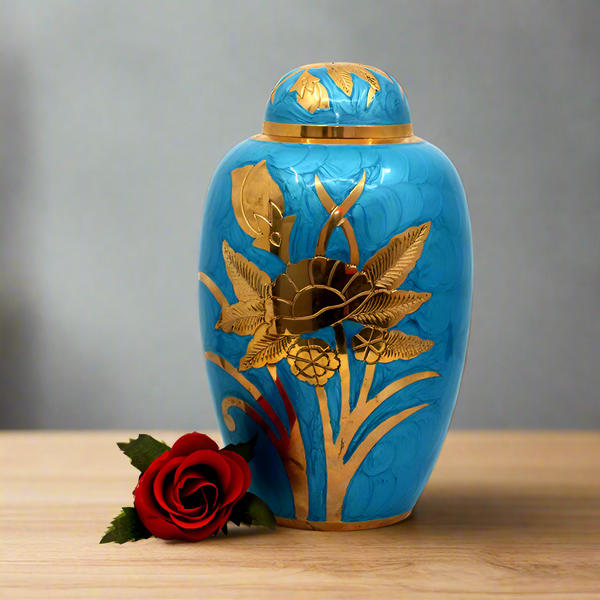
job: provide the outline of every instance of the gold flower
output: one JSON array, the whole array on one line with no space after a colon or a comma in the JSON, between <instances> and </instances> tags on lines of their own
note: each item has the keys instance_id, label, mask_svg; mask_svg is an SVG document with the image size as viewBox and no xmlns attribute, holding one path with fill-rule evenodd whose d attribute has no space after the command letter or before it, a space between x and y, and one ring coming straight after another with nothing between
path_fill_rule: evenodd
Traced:
<instances>
[{"instance_id":1,"label":"gold flower","mask_svg":"<svg viewBox=\"0 0 600 600\"><path fill-rule=\"evenodd\" d=\"M331 349L327 343L317 338L305 339L299 338L288 348L287 355L287 359L293 374L301 380L320 387L324 386L328 379L339 369L340 363L335 350Z\"/></svg>"},{"instance_id":2,"label":"gold flower","mask_svg":"<svg viewBox=\"0 0 600 600\"><path fill-rule=\"evenodd\" d=\"M384 334L385 330L373 327L365 327L357 334L352 338L352 345L356 358L369 364L376 364L380 359L380 357L385 348Z\"/></svg>"},{"instance_id":3,"label":"gold flower","mask_svg":"<svg viewBox=\"0 0 600 600\"><path fill-rule=\"evenodd\" d=\"M357 271L341 261L320 257L316 257L288 265L286 272L280 275L273 284L271 301L273 306L274 324L277 333L297 335L314 332L325 327L332 326L350 317L359 310L373 290L373 285L365 273Z\"/></svg>"},{"instance_id":4,"label":"gold flower","mask_svg":"<svg viewBox=\"0 0 600 600\"><path fill-rule=\"evenodd\" d=\"M369 364L386 363L399 359L409 360L432 348L434 344L431 340L423 340L417 336L405 334L398 330L389 331L375 327L365 327L352 338L352 345L356 358Z\"/></svg>"},{"instance_id":5,"label":"gold flower","mask_svg":"<svg viewBox=\"0 0 600 600\"><path fill-rule=\"evenodd\" d=\"M315 339L308 340L300 339L301 335L338 325L345 320L352 320L365 326L351 341L357 359L371 364L415 357L431 348L434 342L397 331L387 331L409 314L414 312L432 296L425 292L397 289L406 279L420 257L431 223L425 223L396 236L367 262L361 271L341 261L319 256L287 265L286 271L272 281L267 274L223 242L223 255L227 272L238 300L236 304L223 306L216 328L227 332L253 336L240 363L240 370L263 367L287 358L296 377L321 387L340 365L336 352L321 340Z\"/></svg>"}]
</instances>

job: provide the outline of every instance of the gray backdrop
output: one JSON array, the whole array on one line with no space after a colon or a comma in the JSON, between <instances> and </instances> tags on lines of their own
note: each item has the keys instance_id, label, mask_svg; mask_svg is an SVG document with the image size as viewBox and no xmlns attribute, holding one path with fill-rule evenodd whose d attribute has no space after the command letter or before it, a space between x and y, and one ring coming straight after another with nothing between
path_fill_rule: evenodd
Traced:
<instances>
[{"instance_id":1,"label":"gray backdrop","mask_svg":"<svg viewBox=\"0 0 600 600\"><path fill-rule=\"evenodd\" d=\"M197 316L197 247L205 191L217 163L234 144L259 131L268 94L279 77L297 65L328 60L362 62L383 68L400 80L409 96L415 132L442 148L458 166L469 197L476 256L474 309L469 357L453 426L457 427L584 428L600 426L600 194L600 1L517 1L303 2L0 0L0 328L2 353L0 427L108 427L201 429L215 426L203 362Z\"/></svg>"}]
</instances>

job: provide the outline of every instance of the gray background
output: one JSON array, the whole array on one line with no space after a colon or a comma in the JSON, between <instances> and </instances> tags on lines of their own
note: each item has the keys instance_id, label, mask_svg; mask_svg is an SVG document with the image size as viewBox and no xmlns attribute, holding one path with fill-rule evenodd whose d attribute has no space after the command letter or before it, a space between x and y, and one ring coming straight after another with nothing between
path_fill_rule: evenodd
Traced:
<instances>
[{"instance_id":1,"label":"gray background","mask_svg":"<svg viewBox=\"0 0 600 600\"><path fill-rule=\"evenodd\" d=\"M259 131L268 94L279 77L295 66L328 60L362 62L383 68L400 80L409 96L416 133L441 147L458 166L470 201L476 257L473 325L467 367L454 422L454 427L579 428L600 427L600 195L600 1L577 1L301 2L0 0L0 348L2 353L0 427L108 427L201 429L215 426L202 357L197 314L197 246L204 196L216 164L234 144Z\"/></svg>"}]
</instances>

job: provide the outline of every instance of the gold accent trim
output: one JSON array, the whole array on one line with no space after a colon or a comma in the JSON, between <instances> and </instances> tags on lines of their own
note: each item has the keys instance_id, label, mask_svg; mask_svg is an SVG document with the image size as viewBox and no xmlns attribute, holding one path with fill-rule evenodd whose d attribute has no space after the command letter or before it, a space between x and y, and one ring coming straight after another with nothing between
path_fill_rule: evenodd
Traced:
<instances>
[{"instance_id":1,"label":"gold accent trim","mask_svg":"<svg viewBox=\"0 0 600 600\"><path fill-rule=\"evenodd\" d=\"M356 267L359 262L359 250L358 245L353 228L349 221L345 218L340 221L339 225L342 229L348 243L350 252L350 265ZM315 176L315 189L318 197L325 210L331 214L339 208L338 206L329 195L325 189L320 179L316 173Z\"/></svg>"},{"instance_id":2,"label":"gold accent trim","mask_svg":"<svg viewBox=\"0 0 600 600\"><path fill-rule=\"evenodd\" d=\"M270 97L271 104L273 103L275 93L282 84L300 71L304 71L292 88L288 92L298 91L297 101L312 114L318 107L310 109L305 105L304 96L299 93L308 87L313 91L310 85L314 80L321 81L308 70L325 67L329 76L338 88L349 97L352 93L353 85L352 73L369 84L370 88L367 98L366 107L370 105L376 93L382 89L377 78L371 71L381 74L390 81L395 82L388 74L377 68L367 65L352 63L329 62L331 63L315 63L298 68L279 81L272 90ZM401 96L404 97L404 91L399 84ZM327 91L323 88L326 95Z\"/></svg>"},{"instance_id":3,"label":"gold accent trim","mask_svg":"<svg viewBox=\"0 0 600 600\"><path fill-rule=\"evenodd\" d=\"M292 124L263 121L262 134L269 136L303 138L321 138L330 140L367 139L387 139L404 138L413 136L412 123L392 125L335 126L323 125L314 125Z\"/></svg>"},{"instance_id":4,"label":"gold accent trim","mask_svg":"<svg viewBox=\"0 0 600 600\"><path fill-rule=\"evenodd\" d=\"M223 369L243 386L252 396L256 400L260 399L262 395L258 389L227 361L213 352L205 352L205 358Z\"/></svg>"},{"instance_id":5,"label":"gold accent trim","mask_svg":"<svg viewBox=\"0 0 600 600\"><path fill-rule=\"evenodd\" d=\"M267 369L272 379L279 391L286 408L290 425L289 444L284 452L280 453L292 490L294 501L296 518L300 520L306 520L309 512L309 494L306 467L307 469L304 443L300 433L299 422L285 390L278 376L276 365L267 364Z\"/></svg>"},{"instance_id":6,"label":"gold accent trim","mask_svg":"<svg viewBox=\"0 0 600 600\"><path fill-rule=\"evenodd\" d=\"M320 82L320 78L313 75L306 69L300 76L296 82L289 90L289 92L297 92L296 100L303 108L312 114L318 109L325 109L329 108L329 96L326 88Z\"/></svg>"},{"instance_id":7,"label":"gold accent trim","mask_svg":"<svg viewBox=\"0 0 600 600\"><path fill-rule=\"evenodd\" d=\"M358 522L345 522L341 521L331 522L323 522L299 520L276 517L276 521L277 525L290 528L317 531L352 531L374 529L393 525L406 519L411 515L412 510L397 516L381 519Z\"/></svg>"},{"instance_id":8,"label":"gold accent trim","mask_svg":"<svg viewBox=\"0 0 600 600\"><path fill-rule=\"evenodd\" d=\"M330 213L330 217L321 230L318 240L315 253L316 256L325 256L325 252L329 242L330 237L333 231L345 221L346 214L359 198L363 191L366 179L366 171L363 171L363 175L358 183L340 205L336 205L335 209ZM355 248L350 247L351 257L351 266L356 267L358 263L358 246ZM317 193L322 192L326 193L319 179L317 184L317 176L315 176L315 185L317 189ZM319 183L321 188L319 190Z\"/></svg>"},{"instance_id":9,"label":"gold accent trim","mask_svg":"<svg viewBox=\"0 0 600 600\"><path fill-rule=\"evenodd\" d=\"M353 475L358 469L366 457L376 444L392 429L397 425L425 407L430 405L426 403L407 409L383 422L370 432L356 449L344 467ZM349 481L341 499L342 504Z\"/></svg>"},{"instance_id":10,"label":"gold accent trim","mask_svg":"<svg viewBox=\"0 0 600 600\"><path fill-rule=\"evenodd\" d=\"M225 296L211 278L203 272L199 272L198 278L209 290L223 309L229 306L229 304Z\"/></svg>"},{"instance_id":11,"label":"gold accent trim","mask_svg":"<svg viewBox=\"0 0 600 600\"><path fill-rule=\"evenodd\" d=\"M423 142L424 140L416 136L390 138L356 139L338 139L316 138L305 138L281 136L276 136L261 134L257 134L250 138L260 141L283 143L310 144L320 144L335 145L339 144L358 145L402 144Z\"/></svg>"},{"instance_id":12,"label":"gold accent trim","mask_svg":"<svg viewBox=\"0 0 600 600\"><path fill-rule=\"evenodd\" d=\"M375 363L399 359L408 360L430 349L434 342L387 329L427 301L431 294L394 289L403 283L421 256L431 223L425 223L396 236L367 262L362 270L338 260L317 256L291 264L273 281L253 263L223 242L224 263L238 303L224 307L216 328L242 335L254 333L238 369L214 353L206 353L207 359L217 364L243 385L259 404L280 435L248 404L244 410L265 432L282 458L292 487L298 521L311 530L316 527L307 520L309 509L306 457L295 412L274 365L286 357L294 376L313 385L320 411L327 476L326 525L338 530L363 528L341 523L342 508L348 486L357 469L380 439L398 424L429 405L423 403L386 418L348 451L361 425L383 402L405 387L420 380L441 376L433 370L410 374L390 384L369 401L369 393L374 379ZM240 197L240 207L247 199L248 211L244 210L244 225L253 225L251 232L263 231L259 226L271 218L265 203L267 196L282 225L284 204L277 200L280 190L274 187L264 161L246 171L236 171L236 177L254 173L260 184L246 200L243 191L232 196L232 203ZM315 175L315 188L320 201L330 215L320 233L315 254L324 254L332 231L339 225L346 235L354 263L359 256L352 228L346 220L347 211L361 195L367 178L364 172L361 180L338 206ZM267 366L285 405L291 429L289 434L268 402L254 385L244 378L239 371ZM352 411L348 346L342 322L347 319L366 324L352 340L355 359L367 363L357 404ZM339 427L332 423L324 384L339 370L341 399ZM300 338L300 334L316 332L328 326L334 327L336 344L335 350L319 338ZM223 401L223 417L228 428L236 426L228 411L231 405L244 409L245 401L229 396ZM222 305L227 301L210 278L200 273L200 277ZM334 441L333 429L339 432Z\"/></svg>"},{"instance_id":13,"label":"gold accent trim","mask_svg":"<svg viewBox=\"0 0 600 600\"><path fill-rule=\"evenodd\" d=\"M336 343L336 347L340 364L339 371L340 375L341 397L340 422L340 434L344 425L350 414L350 397L351 393L350 386L350 372L346 336L343 324L339 323L333 326Z\"/></svg>"}]
</instances>

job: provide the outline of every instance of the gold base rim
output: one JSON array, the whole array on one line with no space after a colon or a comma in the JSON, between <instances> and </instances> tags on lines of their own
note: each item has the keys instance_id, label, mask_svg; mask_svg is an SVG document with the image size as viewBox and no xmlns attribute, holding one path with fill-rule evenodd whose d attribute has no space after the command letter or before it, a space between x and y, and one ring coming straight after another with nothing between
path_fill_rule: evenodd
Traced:
<instances>
[{"instance_id":1,"label":"gold base rim","mask_svg":"<svg viewBox=\"0 0 600 600\"><path fill-rule=\"evenodd\" d=\"M412 510L397 516L382 519L359 522L326 522L304 521L299 521L295 519L291 519L276 517L276 521L277 525L290 528L315 531L354 531L374 529L393 525L406 519L412 514Z\"/></svg>"}]
</instances>

